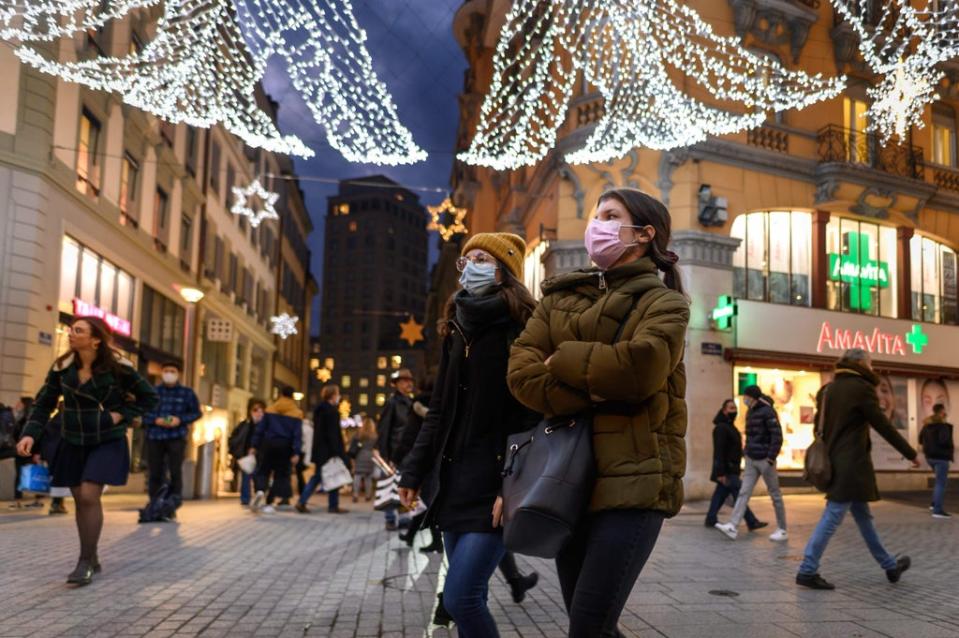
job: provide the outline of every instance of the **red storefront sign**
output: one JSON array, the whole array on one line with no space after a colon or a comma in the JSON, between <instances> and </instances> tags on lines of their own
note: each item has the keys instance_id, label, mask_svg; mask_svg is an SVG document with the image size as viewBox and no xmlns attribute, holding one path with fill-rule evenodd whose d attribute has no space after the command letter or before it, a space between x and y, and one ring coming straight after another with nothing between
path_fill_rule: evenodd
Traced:
<instances>
[{"instance_id":1,"label":"red storefront sign","mask_svg":"<svg viewBox=\"0 0 959 638\"><path fill-rule=\"evenodd\" d=\"M97 317L103 320L111 329L115 333L127 337L132 336L132 330L130 321L106 311L99 307L74 297L72 302L73 306L73 313L75 317L90 316Z\"/></svg>"},{"instance_id":2,"label":"red storefront sign","mask_svg":"<svg viewBox=\"0 0 959 638\"><path fill-rule=\"evenodd\" d=\"M817 348L817 352L821 353L825 350L843 351L853 348L858 348L874 354L881 354L906 356L903 335L886 333L876 327L869 333L857 330L833 328L828 321L823 321L821 325Z\"/></svg>"}]
</instances>

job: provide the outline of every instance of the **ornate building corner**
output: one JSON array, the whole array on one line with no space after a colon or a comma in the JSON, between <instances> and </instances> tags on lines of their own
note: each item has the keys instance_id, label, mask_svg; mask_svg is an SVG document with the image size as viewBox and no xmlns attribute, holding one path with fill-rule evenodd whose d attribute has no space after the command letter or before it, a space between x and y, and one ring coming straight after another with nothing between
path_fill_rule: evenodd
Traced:
<instances>
[{"instance_id":1,"label":"ornate building corner","mask_svg":"<svg viewBox=\"0 0 959 638\"><path fill-rule=\"evenodd\" d=\"M818 19L819 0L728 0L734 12L735 31L742 39L749 35L764 45L776 47L788 44L792 61L796 63L806 42L811 27Z\"/></svg>"},{"instance_id":2,"label":"ornate building corner","mask_svg":"<svg viewBox=\"0 0 959 638\"><path fill-rule=\"evenodd\" d=\"M658 179L656 185L660 190L660 200L668 209L669 203L670 193L673 186L673 182L671 178L673 172L690 158L690 151L687 149L674 149L676 150L663 151L660 157L658 173Z\"/></svg>"},{"instance_id":3,"label":"ornate building corner","mask_svg":"<svg viewBox=\"0 0 959 638\"><path fill-rule=\"evenodd\" d=\"M833 200L838 189L839 185L838 181L831 179L825 179L825 180L817 182L814 197L814 203L818 205L829 202Z\"/></svg>"},{"instance_id":4,"label":"ornate building corner","mask_svg":"<svg viewBox=\"0 0 959 638\"><path fill-rule=\"evenodd\" d=\"M577 219L582 219L584 215L584 201L585 195L580 178L569 164L565 162L559 162L557 166L557 173L561 179L568 180L572 184L574 191L573 195L576 202Z\"/></svg>"},{"instance_id":5,"label":"ornate building corner","mask_svg":"<svg viewBox=\"0 0 959 638\"><path fill-rule=\"evenodd\" d=\"M861 215L879 219L887 219L889 215L889 209L894 207L898 197L894 191L870 186L863 189L856 202L850 209L851 211Z\"/></svg>"},{"instance_id":6,"label":"ornate building corner","mask_svg":"<svg viewBox=\"0 0 959 638\"><path fill-rule=\"evenodd\" d=\"M732 270L732 259L735 252L741 243L742 239L696 230L680 230L672 233L671 248L680 258L680 265L689 266L700 266L717 269Z\"/></svg>"},{"instance_id":7,"label":"ornate building corner","mask_svg":"<svg viewBox=\"0 0 959 638\"><path fill-rule=\"evenodd\" d=\"M548 247L542 258L545 269L545 276L548 278L583 268L591 267L591 262L582 241L576 240L559 240L550 242Z\"/></svg>"}]
</instances>

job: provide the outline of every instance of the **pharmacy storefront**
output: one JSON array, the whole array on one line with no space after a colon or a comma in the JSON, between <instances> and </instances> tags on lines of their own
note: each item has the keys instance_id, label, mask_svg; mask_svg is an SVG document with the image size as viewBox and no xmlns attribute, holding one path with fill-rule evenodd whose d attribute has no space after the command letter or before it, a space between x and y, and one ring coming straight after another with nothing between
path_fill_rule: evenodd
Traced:
<instances>
[{"instance_id":1,"label":"pharmacy storefront","mask_svg":"<svg viewBox=\"0 0 959 638\"><path fill-rule=\"evenodd\" d=\"M813 439L816 392L831 379L834 361L848 348L862 348L872 354L874 368L882 379L877 390L881 407L893 424L912 445L918 448L918 435L924 419L932 414L932 405L943 402L951 412L952 402L959 408L959 342L956 327L744 300L735 301L735 317L733 321L733 347L726 350L726 357L732 364L732 383L741 414L746 412L741 404L743 388L754 383L773 399L783 427L784 443L777 465L782 470L801 470L806 450ZM906 460L874 432L872 457L876 469L883 472L907 473Z\"/></svg>"}]
</instances>

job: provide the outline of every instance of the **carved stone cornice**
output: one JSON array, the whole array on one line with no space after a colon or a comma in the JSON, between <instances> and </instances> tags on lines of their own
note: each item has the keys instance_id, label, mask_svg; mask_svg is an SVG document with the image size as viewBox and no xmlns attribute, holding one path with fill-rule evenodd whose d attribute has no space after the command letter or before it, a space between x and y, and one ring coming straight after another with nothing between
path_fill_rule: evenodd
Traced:
<instances>
[{"instance_id":1,"label":"carved stone cornice","mask_svg":"<svg viewBox=\"0 0 959 638\"><path fill-rule=\"evenodd\" d=\"M727 270L732 270L732 258L742 240L738 238L696 230L679 230L672 233L670 247L680 258L680 264L684 266L702 266Z\"/></svg>"},{"instance_id":2,"label":"carved stone cornice","mask_svg":"<svg viewBox=\"0 0 959 638\"><path fill-rule=\"evenodd\" d=\"M788 44L793 62L798 62L812 25L818 20L819 14L815 8L797 0L728 0L734 12L734 21L736 32L741 38L750 35L763 44L774 46Z\"/></svg>"},{"instance_id":3,"label":"carved stone cornice","mask_svg":"<svg viewBox=\"0 0 959 638\"><path fill-rule=\"evenodd\" d=\"M591 262L582 240L559 240L550 242L548 247L543 256L542 260L545 267L545 277L549 278L575 270L591 266Z\"/></svg>"}]
</instances>

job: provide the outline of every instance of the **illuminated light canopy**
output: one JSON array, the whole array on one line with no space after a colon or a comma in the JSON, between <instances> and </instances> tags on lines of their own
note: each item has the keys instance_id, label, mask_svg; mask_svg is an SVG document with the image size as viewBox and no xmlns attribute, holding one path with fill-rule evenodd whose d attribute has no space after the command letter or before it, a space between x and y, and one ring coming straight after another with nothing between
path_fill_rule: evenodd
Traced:
<instances>
[{"instance_id":1,"label":"illuminated light canopy","mask_svg":"<svg viewBox=\"0 0 959 638\"><path fill-rule=\"evenodd\" d=\"M282 313L279 315L270 318L271 326L271 333L278 336L284 340L293 335L297 334L296 324L298 321L298 316L291 316L287 313Z\"/></svg>"},{"instance_id":2,"label":"illuminated light canopy","mask_svg":"<svg viewBox=\"0 0 959 638\"><path fill-rule=\"evenodd\" d=\"M364 32L357 24L348 0L283 0L167 0L153 39L140 50L121 57L102 56L78 61L52 61L31 44L97 27L134 9L154 5L159 0L114 0L105 4L100 0L43 0L26 8L21 0L0 0L0 35L19 44L15 51L20 59L42 71L95 89L119 93L125 102L168 121L204 128L220 124L251 146L274 152L310 157L314 154L298 137L279 133L271 117L256 104L256 88L272 55L281 57L294 86L308 104L316 121L325 127L328 142L349 161L382 164L410 163L426 159L426 153L415 144L409 131L399 121L392 98L373 70Z\"/></svg>"},{"instance_id":3,"label":"illuminated light canopy","mask_svg":"<svg viewBox=\"0 0 959 638\"><path fill-rule=\"evenodd\" d=\"M874 132L886 143L893 135L904 141L911 126L923 127L923 114L927 106L940 97L934 90L945 74L936 68L937 64L959 56L959 6L956 2L942 3L945 7L939 11L920 10L912 7L907 0L885 0L878 16L873 15L873 0L834 0L834 6L843 20L852 26L859 38L859 50L867 66L874 72L883 76L879 84L867 91L873 101L867 112L867 129ZM879 20L865 20L866 16L873 16Z\"/></svg>"},{"instance_id":4,"label":"illuminated light canopy","mask_svg":"<svg viewBox=\"0 0 959 638\"><path fill-rule=\"evenodd\" d=\"M731 133L760 125L769 112L801 107L837 95L844 86L844 78L827 79L785 69L778 61L747 52L735 38L717 36L695 11L674 0L556 0L547 4L536 0L517 0L512 6L501 33L494 58L493 77L470 148L459 156L463 161L503 170L536 163L554 147L557 134L566 117L569 98L580 75L604 97L604 111L583 147L565 156L570 163L605 162L622 156L636 146L667 149L691 145L713 135ZM743 112L732 112L710 106L684 93L669 77L674 69L693 79L713 99L741 104Z\"/></svg>"},{"instance_id":5,"label":"illuminated light canopy","mask_svg":"<svg viewBox=\"0 0 959 638\"><path fill-rule=\"evenodd\" d=\"M438 231L444 241L448 241L453 238L456 234L465 234L469 232L464 222L467 211L465 208L458 208L453 205L451 198L447 197L439 206L427 206L431 219L426 229Z\"/></svg>"},{"instance_id":6,"label":"illuminated light canopy","mask_svg":"<svg viewBox=\"0 0 959 638\"><path fill-rule=\"evenodd\" d=\"M252 228L258 227L261 222L267 219L278 219L279 217L275 209L275 205L279 197L277 193L266 190L258 179L254 179L246 188L234 186L232 190L235 200L230 210L233 214L246 216ZM250 202L254 198L259 199L262 207L254 209Z\"/></svg>"}]
</instances>

